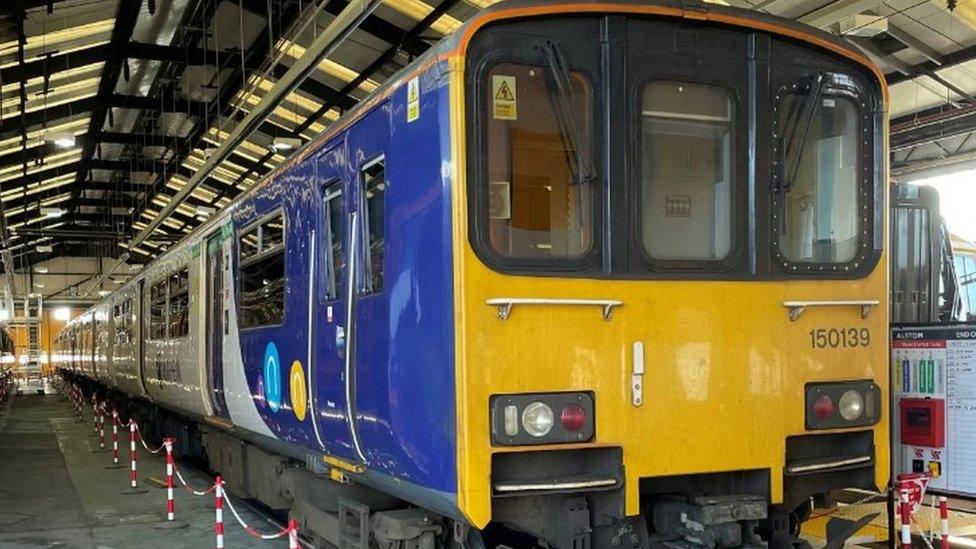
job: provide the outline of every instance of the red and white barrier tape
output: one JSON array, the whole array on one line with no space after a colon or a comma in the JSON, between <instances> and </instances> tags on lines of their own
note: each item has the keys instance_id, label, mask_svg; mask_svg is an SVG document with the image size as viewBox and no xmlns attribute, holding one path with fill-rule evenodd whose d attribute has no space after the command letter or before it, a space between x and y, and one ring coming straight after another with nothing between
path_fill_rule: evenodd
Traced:
<instances>
[{"instance_id":1,"label":"red and white barrier tape","mask_svg":"<svg viewBox=\"0 0 976 549\"><path fill-rule=\"evenodd\" d=\"M165 447L165 442L158 447L154 450L148 447L145 442L137 423L130 419L130 423L132 423L135 427L135 429L138 433L138 439L144 449L152 454L157 454L162 451Z\"/></svg>"},{"instance_id":2,"label":"red and white barrier tape","mask_svg":"<svg viewBox=\"0 0 976 549\"><path fill-rule=\"evenodd\" d=\"M214 491L216 487L216 483L212 484L207 490L199 491L201 490L195 490L184 478L176 465L174 460L174 470L177 478L185 489L189 492L196 496L201 496L206 495Z\"/></svg>"},{"instance_id":3,"label":"red and white barrier tape","mask_svg":"<svg viewBox=\"0 0 976 549\"><path fill-rule=\"evenodd\" d=\"M282 529L278 532L273 534L262 534L245 522L234 507L230 498L225 496L224 500L236 520L246 533L258 539L267 540L277 539L287 535L291 538L292 528L288 527ZM297 544L297 525L295 538ZM295 521L288 521L290 526ZM222 479L220 484L223 485ZM290 541L290 549L292 546Z\"/></svg>"}]
</instances>

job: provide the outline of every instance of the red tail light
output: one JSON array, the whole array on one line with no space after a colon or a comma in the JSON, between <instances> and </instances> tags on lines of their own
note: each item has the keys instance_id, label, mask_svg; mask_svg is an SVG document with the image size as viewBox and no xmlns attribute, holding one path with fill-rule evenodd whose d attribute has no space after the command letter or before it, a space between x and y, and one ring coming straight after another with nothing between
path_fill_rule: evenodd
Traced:
<instances>
[{"instance_id":1,"label":"red tail light","mask_svg":"<svg viewBox=\"0 0 976 549\"><path fill-rule=\"evenodd\" d=\"M580 431L585 426L587 418L586 412L583 407L575 403L570 403L563 408L560 417L563 428L568 431L575 432Z\"/></svg>"},{"instance_id":2,"label":"red tail light","mask_svg":"<svg viewBox=\"0 0 976 549\"><path fill-rule=\"evenodd\" d=\"M815 400L813 406L814 413L820 420L827 420L834 414L834 404L831 398L825 394L820 394Z\"/></svg>"}]
</instances>

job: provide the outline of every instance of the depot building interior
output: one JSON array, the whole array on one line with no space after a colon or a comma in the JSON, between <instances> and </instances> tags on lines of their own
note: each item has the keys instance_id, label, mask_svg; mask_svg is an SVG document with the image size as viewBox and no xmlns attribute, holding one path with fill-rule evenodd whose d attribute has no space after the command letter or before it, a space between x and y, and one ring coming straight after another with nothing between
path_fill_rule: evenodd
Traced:
<instances>
[{"instance_id":1,"label":"depot building interior","mask_svg":"<svg viewBox=\"0 0 976 549\"><path fill-rule=\"evenodd\" d=\"M468 548L976 547L976 0L159 0L1 0L0 22L0 547L212 547Z\"/></svg>"}]
</instances>

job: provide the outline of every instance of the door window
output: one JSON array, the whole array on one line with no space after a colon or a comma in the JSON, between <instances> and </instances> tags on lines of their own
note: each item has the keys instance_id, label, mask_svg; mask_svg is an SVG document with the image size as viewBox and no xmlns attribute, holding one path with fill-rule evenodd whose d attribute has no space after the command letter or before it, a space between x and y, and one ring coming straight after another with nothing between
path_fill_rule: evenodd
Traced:
<instances>
[{"instance_id":1,"label":"door window","mask_svg":"<svg viewBox=\"0 0 976 549\"><path fill-rule=\"evenodd\" d=\"M362 213L362 220L364 229L364 243L366 247L365 283L362 294L374 294L382 291L384 266L385 228L385 200L387 185L385 170L385 159L381 157L364 166L361 172L361 178L363 187L362 198L363 202Z\"/></svg>"},{"instance_id":2,"label":"door window","mask_svg":"<svg viewBox=\"0 0 976 549\"><path fill-rule=\"evenodd\" d=\"M345 270L342 250L344 237L343 224L342 182L335 181L325 186L324 195L325 236L322 240L323 254L326 259L326 298L333 300L340 297L342 274Z\"/></svg>"}]
</instances>

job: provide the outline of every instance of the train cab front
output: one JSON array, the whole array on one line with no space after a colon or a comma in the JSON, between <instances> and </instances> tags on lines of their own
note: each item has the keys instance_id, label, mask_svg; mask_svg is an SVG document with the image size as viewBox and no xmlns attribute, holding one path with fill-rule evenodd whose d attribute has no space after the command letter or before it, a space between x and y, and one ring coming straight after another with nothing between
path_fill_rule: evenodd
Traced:
<instances>
[{"instance_id":1,"label":"train cab front","mask_svg":"<svg viewBox=\"0 0 976 549\"><path fill-rule=\"evenodd\" d=\"M678 3L565 4L502 3L474 19L460 32L452 114L457 175L455 238L458 435L458 509L484 540L514 547L783 547L798 544L798 527L810 509L838 488L884 489L888 482L887 276L884 255L885 91L879 71L856 51L815 30L751 12Z\"/></svg>"}]
</instances>

